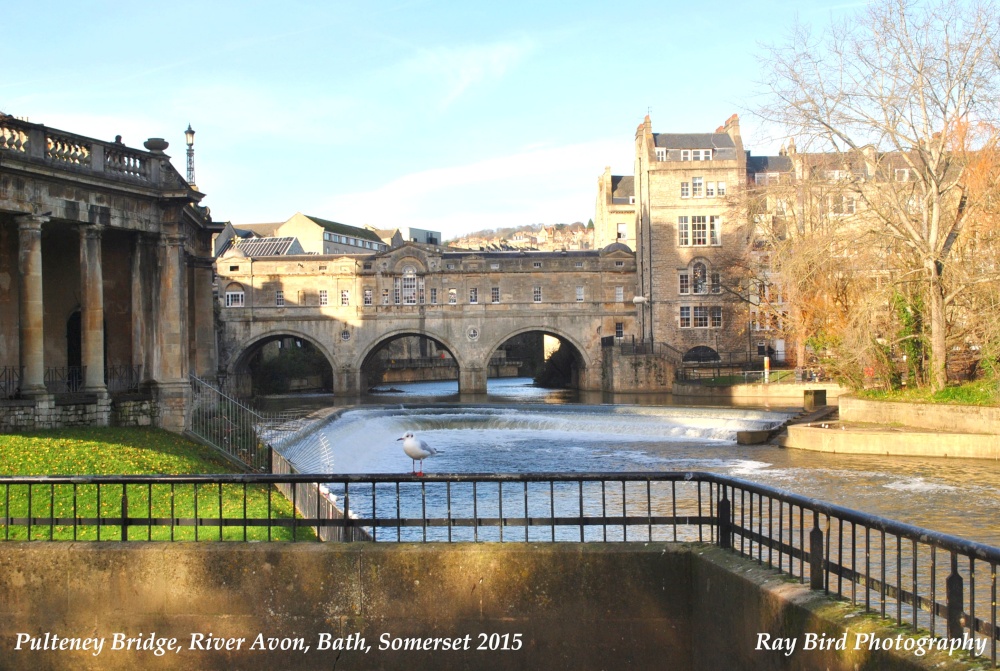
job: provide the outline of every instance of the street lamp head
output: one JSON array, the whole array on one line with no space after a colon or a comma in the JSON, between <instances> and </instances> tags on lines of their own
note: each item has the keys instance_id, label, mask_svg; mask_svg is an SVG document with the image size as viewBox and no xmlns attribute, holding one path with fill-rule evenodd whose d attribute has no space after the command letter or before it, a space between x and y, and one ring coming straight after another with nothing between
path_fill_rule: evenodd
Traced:
<instances>
[{"instance_id":1,"label":"street lamp head","mask_svg":"<svg viewBox=\"0 0 1000 671\"><path fill-rule=\"evenodd\" d=\"M190 122L185 132L186 143L188 147L192 147L194 142L194 138L195 132L191 127Z\"/></svg>"}]
</instances>

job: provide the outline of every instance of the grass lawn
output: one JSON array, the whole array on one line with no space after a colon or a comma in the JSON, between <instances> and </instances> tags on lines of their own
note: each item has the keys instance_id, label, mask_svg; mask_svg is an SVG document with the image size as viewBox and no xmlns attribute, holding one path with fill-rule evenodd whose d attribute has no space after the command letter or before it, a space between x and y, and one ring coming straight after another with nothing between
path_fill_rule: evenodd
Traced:
<instances>
[{"instance_id":1,"label":"grass lawn","mask_svg":"<svg viewBox=\"0 0 1000 671\"><path fill-rule=\"evenodd\" d=\"M879 390L867 390L859 392L859 396L866 399L920 403L935 403L992 406L1000 405L1000 386L996 379L982 379L957 385L949 386L942 390L935 393L926 388L907 388L889 391Z\"/></svg>"},{"instance_id":2,"label":"grass lawn","mask_svg":"<svg viewBox=\"0 0 1000 671\"><path fill-rule=\"evenodd\" d=\"M268 519L291 519L292 505L277 491L268 485L170 484L101 485L79 484L49 484L13 485L0 482L0 518L27 518L30 505L31 517L60 518L60 524L0 524L0 539L121 540L121 524L96 524L96 518L121 518L124 492L130 518L198 519L199 526L131 526L127 538L131 540L221 540L238 540L268 540L267 527L220 526L217 520ZM229 463L205 447L177 435L156 429L124 428L77 428L18 434L0 434L0 476L84 475L215 474L235 472ZM272 540L291 540L292 529L274 526L269 533ZM314 538L311 529L297 529L296 538Z\"/></svg>"}]
</instances>

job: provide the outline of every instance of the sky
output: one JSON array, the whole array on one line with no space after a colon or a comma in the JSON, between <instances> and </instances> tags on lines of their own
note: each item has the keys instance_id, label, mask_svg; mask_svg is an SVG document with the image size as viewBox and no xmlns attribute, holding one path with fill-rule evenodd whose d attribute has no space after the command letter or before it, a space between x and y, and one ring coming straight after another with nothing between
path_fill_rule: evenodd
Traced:
<instances>
[{"instance_id":1,"label":"sky","mask_svg":"<svg viewBox=\"0 0 1000 671\"><path fill-rule=\"evenodd\" d=\"M739 113L745 146L756 154L775 154L783 138L763 128L751 113L760 101L761 44L783 42L795 18L818 27L865 4L835 0L690 3L667 0L648 2L445 2L406 0L374 3L330 1L94 2L36 0L20 17L36 29L6 31L0 47L5 73L0 80L0 111L58 129L138 147L149 137L166 138L175 167L185 173L184 129L190 124L195 131L196 181L215 220L246 223L283 221L299 212L358 226L413 227L440 231L446 240L476 230L522 225L584 222L594 217L597 179L608 165L614 174L632 174L635 128L649 112L655 132L712 132L733 113Z\"/></svg>"}]
</instances>

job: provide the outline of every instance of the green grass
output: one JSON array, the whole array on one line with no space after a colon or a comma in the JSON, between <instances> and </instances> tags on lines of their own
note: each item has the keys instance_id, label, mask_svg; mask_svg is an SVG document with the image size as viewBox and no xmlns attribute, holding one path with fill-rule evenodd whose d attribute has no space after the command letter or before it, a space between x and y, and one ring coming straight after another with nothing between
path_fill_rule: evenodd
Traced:
<instances>
[{"instance_id":1,"label":"green grass","mask_svg":"<svg viewBox=\"0 0 1000 671\"><path fill-rule=\"evenodd\" d=\"M268 540L267 527L219 526L216 521L250 518L292 519L292 506L285 497L268 485L216 484L103 485L69 484L0 485L0 518L28 516L29 507L32 517L54 517L78 521L55 525L0 524L0 539L121 540L121 526L106 524L81 524L82 519L121 517L123 492L126 496L128 517L197 518L200 526L130 527L128 540ZM207 448L174 434L155 429L103 428L78 428L0 436L0 476L80 475L209 474L234 473L230 464ZM270 531L271 540L292 540L292 529L275 527ZM296 538L315 538L310 528L299 528Z\"/></svg>"},{"instance_id":2,"label":"green grass","mask_svg":"<svg viewBox=\"0 0 1000 671\"><path fill-rule=\"evenodd\" d=\"M859 397L875 400L881 400L920 403L958 404L967 405L990 406L1000 405L1000 387L996 379L983 379L947 387L939 392L933 392L928 388L908 388L890 391L880 390L867 390L859 392Z\"/></svg>"}]
</instances>

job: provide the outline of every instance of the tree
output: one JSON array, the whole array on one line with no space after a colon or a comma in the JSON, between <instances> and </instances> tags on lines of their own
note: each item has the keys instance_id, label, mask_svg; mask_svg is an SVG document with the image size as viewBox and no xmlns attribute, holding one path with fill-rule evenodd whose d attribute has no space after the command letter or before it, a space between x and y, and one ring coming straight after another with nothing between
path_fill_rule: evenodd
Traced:
<instances>
[{"instance_id":1,"label":"tree","mask_svg":"<svg viewBox=\"0 0 1000 671\"><path fill-rule=\"evenodd\" d=\"M967 158L991 143L995 147L1000 108L1000 16L992 4L951 0L918 4L907 0L877 0L857 15L833 25L814 37L808 28L797 24L786 44L769 48L764 59L765 85L770 91L769 101L759 112L764 119L781 124L797 141L800 152L822 152L839 158L840 165L834 170L843 189L850 191L865 214L857 218L874 230L904 265L896 280L917 283L926 314L930 357L929 381L934 390L945 387L948 322L945 309L960 295L962 278L952 269L968 223L983 205L969 183L971 172Z\"/></svg>"}]
</instances>

